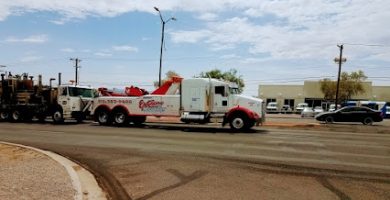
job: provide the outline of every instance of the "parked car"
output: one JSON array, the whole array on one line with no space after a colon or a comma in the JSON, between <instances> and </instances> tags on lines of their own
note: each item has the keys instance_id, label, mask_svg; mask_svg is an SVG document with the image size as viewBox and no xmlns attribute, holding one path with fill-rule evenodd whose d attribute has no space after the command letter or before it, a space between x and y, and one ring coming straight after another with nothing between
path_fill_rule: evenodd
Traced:
<instances>
[{"instance_id":1,"label":"parked car","mask_svg":"<svg viewBox=\"0 0 390 200\"><path fill-rule=\"evenodd\" d=\"M360 122L366 125L370 125L374 122L379 122L383 120L381 116L381 112L376 110L371 109L366 107L350 106L348 107L344 107L340 109L333 112L326 112L319 114L314 118L319 121L323 121L327 123L340 122Z\"/></svg>"},{"instance_id":2,"label":"parked car","mask_svg":"<svg viewBox=\"0 0 390 200\"><path fill-rule=\"evenodd\" d=\"M278 106L277 102L269 102L266 107L266 111L269 112L278 112Z\"/></svg>"},{"instance_id":3,"label":"parked car","mask_svg":"<svg viewBox=\"0 0 390 200\"><path fill-rule=\"evenodd\" d=\"M390 118L390 106L386 106L386 109L385 118Z\"/></svg>"},{"instance_id":4,"label":"parked car","mask_svg":"<svg viewBox=\"0 0 390 200\"><path fill-rule=\"evenodd\" d=\"M292 111L291 107L289 106L291 105L283 105L281 109L281 112L284 113L291 113Z\"/></svg>"},{"instance_id":5,"label":"parked car","mask_svg":"<svg viewBox=\"0 0 390 200\"><path fill-rule=\"evenodd\" d=\"M298 105L297 105L295 110L297 114L298 113L301 113L304 109L304 108L308 107L308 104L306 103L298 103Z\"/></svg>"},{"instance_id":6,"label":"parked car","mask_svg":"<svg viewBox=\"0 0 390 200\"><path fill-rule=\"evenodd\" d=\"M320 113L324 112L324 109L320 106L316 106L313 111L314 111L314 115L320 114Z\"/></svg>"},{"instance_id":7,"label":"parked car","mask_svg":"<svg viewBox=\"0 0 390 200\"><path fill-rule=\"evenodd\" d=\"M311 107L306 107L302 110L301 115L302 118L309 117L313 117L315 116L314 111Z\"/></svg>"}]
</instances>

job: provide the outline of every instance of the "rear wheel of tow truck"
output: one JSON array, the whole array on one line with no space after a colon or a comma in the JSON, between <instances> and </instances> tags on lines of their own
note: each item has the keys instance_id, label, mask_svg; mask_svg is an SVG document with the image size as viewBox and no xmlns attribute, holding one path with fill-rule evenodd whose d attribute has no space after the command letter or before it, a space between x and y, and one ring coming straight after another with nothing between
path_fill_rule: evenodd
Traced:
<instances>
[{"instance_id":1,"label":"rear wheel of tow truck","mask_svg":"<svg viewBox=\"0 0 390 200\"><path fill-rule=\"evenodd\" d=\"M107 125L111 124L111 120L110 118L109 111L105 110L99 110L96 114L95 116L97 121L100 125Z\"/></svg>"},{"instance_id":2,"label":"rear wheel of tow truck","mask_svg":"<svg viewBox=\"0 0 390 200\"><path fill-rule=\"evenodd\" d=\"M246 130L250 128L255 124L250 122L248 118L248 117L243 114L239 113L241 114L236 114L232 117L231 118L229 124L230 122L230 127L234 130Z\"/></svg>"},{"instance_id":3,"label":"rear wheel of tow truck","mask_svg":"<svg viewBox=\"0 0 390 200\"><path fill-rule=\"evenodd\" d=\"M14 110L13 112L12 110L11 117L12 122L20 122L22 120L22 116L20 111L18 110Z\"/></svg>"},{"instance_id":4,"label":"rear wheel of tow truck","mask_svg":"<svg viewBox=\"0 0 390 200\"><path fill-rule=\"evenodd\" d=\"M128 124L128 118L126 112L125 112L122 110L116 110L118 111L114 111L113 116L113 122L118 126L123 126L127 124Z\"/></svg>"},{"instance_id":5,"label":"rear wheel of tow truck","mask_svg":"<svg viewBox=\"0 0 390 200\"><path fill-rule=\"evenodd\" d=\"M52 114L53 123L58 124L62 123L64 122L63 113L60 109L56 109Z\"/></svg>"},{"instance_id":6,"label":"rear wheel of tow truck","mask_svg":"<svg viewBox=\"0 0 390 200\"><path fill-rule=\"evenodd\" d=\"M5 121L9 120L9 118L10 116L8 111L0 111L0 121Z\"/></svg>"}]
</instances>

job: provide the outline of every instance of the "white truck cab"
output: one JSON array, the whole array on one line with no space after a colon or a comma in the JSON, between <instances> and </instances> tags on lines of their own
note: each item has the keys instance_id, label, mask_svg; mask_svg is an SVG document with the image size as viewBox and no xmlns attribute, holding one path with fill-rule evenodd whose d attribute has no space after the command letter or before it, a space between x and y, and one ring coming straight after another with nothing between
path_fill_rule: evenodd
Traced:
<instances>
[{"instance_id":1,"label":"white truck cab","mask_svg":"<svg viewBox=\"0 0 390 200\"><path fill-rule=\"evenodd\" d=\"M202 123L215 122L222 122L223 125L227 123L234 129L244 129L251 128L255 123L259 123L264 119L263 106L263 100L238 94L238 90L237 86L221 81L215 79L197 78L184 80L182 82L181 90L182 108L181 121L186 122L198 122Z\"/></svg>"},{"instance_id":2,"label":"white truck cab","mask_svg":"<svg viewBox=\"0 0 390 200\"><path fill-rule=\"evenodd\" d=\"M79 122L83 120L89 113L89 108L91 104L92 100L96 95L96 90L90 87L86 86L65 85L61 85L57 87L57 91L58 89L56 106L52 110L52 117L54 122L61 122L65 119L71 118L75 119Z\"/></svg>"}]
</instances>

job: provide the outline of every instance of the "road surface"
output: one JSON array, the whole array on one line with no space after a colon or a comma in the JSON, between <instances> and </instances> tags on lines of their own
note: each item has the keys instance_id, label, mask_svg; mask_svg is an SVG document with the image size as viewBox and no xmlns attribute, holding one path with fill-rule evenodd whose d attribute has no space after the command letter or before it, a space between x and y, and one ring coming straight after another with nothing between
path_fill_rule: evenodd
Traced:
<instances>
[{"instance_id":1,"label":"road surface","mask_svg":"<svg viewBox=\"0 0 390 200\"><path fill-rule=\"evenodd\" d=\"M245 133L234 133L227 129L214 126L199 126L165 125L151 122L144 127L106 127L91 123L58 125L46 124L0 123L0 140L28 145L52 151L65 156L90 169L97 177L99 182L107 191L112 199L191 199L390 199L390 134L342 132L290 129L281 129L261 128ZM363 125L352 125L355 129Z\"/></svg>"}]
</instances>

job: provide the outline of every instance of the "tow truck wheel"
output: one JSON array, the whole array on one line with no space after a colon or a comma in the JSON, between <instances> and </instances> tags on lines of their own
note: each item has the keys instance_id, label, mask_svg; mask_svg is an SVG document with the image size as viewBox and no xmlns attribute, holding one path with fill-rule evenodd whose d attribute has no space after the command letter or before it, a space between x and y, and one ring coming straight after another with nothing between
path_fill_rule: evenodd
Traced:
<instances>
[{"instance_id":1,"label":"tow truck wheel","mask_svg":"<svg viewBox=\"0 0 390 200\"><path fill-rule=\"evenodd\" d=\"M56 124L63 123L64 121L63 114L61 110L58 109L54 111L52 115L53 122Z\"/></svg>"},{"instance_id":2,"label":"tow truck wheel","mask_svg":"<svg viewBox=\"0 0 390 200\"><path fill-rule=\"evenodd\" d=\"M16 122L21 121L21 115L20 111L16 110L14 110L13 112L12 110L11 118L13 122Z\"/></svg>"},{"instance_id":3,"label":"tow truck wheel","mask_svg":"<svg viewBox=\"0 0 390 200\"><path fill-rule=\"evenodd\" d=\"M7 121L9 118L9 113L6 111L0 111L0 121Z\"/></svg>"},{"instance_id":4,"label":"tow truck wheel","mask_svg":"<svg viewBox=\"0 0 390 200\"><path fill-rule=\"evenodd\" d=\"M115 112L114 111L113 119L114 123L118 126L122 126L126 125L128 121L127 116L127 115L124 111L120 110L119 110Z\"/></svg>"},{"instance_id":5,"label":"tow truck wheel","mask_svg":"<svg viewBox=\"0 0 390 200\"><path fill-rule=\"evenodd\" d=\"M101 110L97 112L96 118L99 124L102 125L109 125L111 122L109 114L110 113L106 110Z\"/></svg>"},{"instance_id":6,"label":"tow truck wheel","mask_svg":"<svg viewBox=\"0 0 390 200\"><path fill-rule=\"evenodd\" d=\"M231 118L229 124L230 122L230 127L234 130L243 130L248 129L248 120L246 116L242 114L237 114L235 115Z\"/></svg>"}]
</instances>

